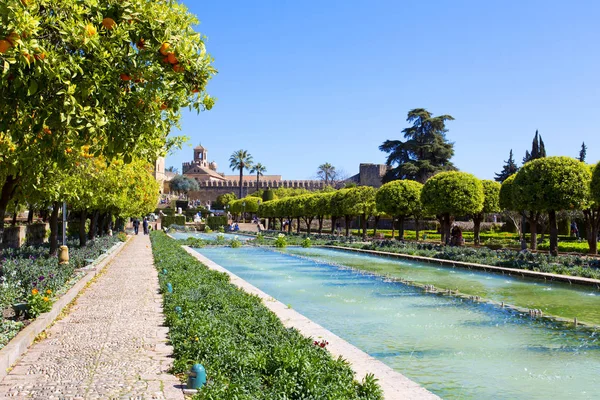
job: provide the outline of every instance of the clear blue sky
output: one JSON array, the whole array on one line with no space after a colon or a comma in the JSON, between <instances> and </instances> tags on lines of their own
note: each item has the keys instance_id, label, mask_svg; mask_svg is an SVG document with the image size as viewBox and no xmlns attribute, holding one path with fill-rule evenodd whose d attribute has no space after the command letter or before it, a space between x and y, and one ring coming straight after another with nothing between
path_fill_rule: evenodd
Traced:
<instances>
[{"instance_id":1,"label":"clear blue sky","mask_svg":"<svg viewBox=\"0 0 600 400\"><path fill-rule=\"evenodd\" d=\"M582 140L588 145L587 162L600 161L600 132L596 122L600 109L600 3L595 1L398 1L292 1L272 0L204 1L184 0L185 4L202 20L198 30L208 37L207 47L219 72L209 85L209 92L219 100L213 110L198 115L184 111L181 132L190 137L192 146L200 143L209 149L209 158L218 162L219 170L232 175L227 159L236 149L245 149L268 168L267 173L283 175L284 179L307 179L315 176L317 166L327 161L350 175L357 173L359 163L385 163L385 154L377 149L385 139L402 139L401 130L406 127L407 110L422 107L436 115L451 114L456 120L448 123L447 138L455 143L454 165L485 180L500 170L512 147L519 166L537 128L544 139L548 155L578 156ZM181 168L181 162L192 160L191 146L169 156L166 163Z\"/></svg>"}]
</instances>

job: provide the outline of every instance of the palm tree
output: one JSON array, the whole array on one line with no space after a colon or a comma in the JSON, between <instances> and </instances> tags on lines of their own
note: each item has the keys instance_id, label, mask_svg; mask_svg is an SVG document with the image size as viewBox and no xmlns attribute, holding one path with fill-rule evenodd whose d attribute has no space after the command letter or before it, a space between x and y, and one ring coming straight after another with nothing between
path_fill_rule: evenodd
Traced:
<instances>
[{"instance_id":1,"label":"palm tree","mask_svg":"<svg viewBox=\"0 0 600 400\"><path fill-rule=\"evenodd\" d=\"M250 173L256 173L257 177L257 183L256 187L258 192L259 182L259 177L263 175L267 170L265 166L260 163L257 163L251 167Z\"/></svg>"},{"instance_id":2,"label":"palm tree","mask_svg":"<svg viewBox=\"0 0 600 400\"><path fill-rule=\"evenodd\" d=\"M251 155L245 150L240 149L240 150L234 152L230 157L230 167L233 171L238 170L240 174L239 189L239 198L243 198L243 186L242 188L243 180L243 169L251 169L253 160Z\"/></svg>"},{"instance_id":3,"label":"palm tree","mask_svg":"<svg viewBox=\"0 0 600 400\"><path fill-rule=\"evenodd\" d=\"M329 163L325 163L321 165L318 168L317 174L320 178L325 180L325 186L326 186L331 182L333 182L333 178L334 180L336 174L335 167Z\"/></svg>"}]
</instances>

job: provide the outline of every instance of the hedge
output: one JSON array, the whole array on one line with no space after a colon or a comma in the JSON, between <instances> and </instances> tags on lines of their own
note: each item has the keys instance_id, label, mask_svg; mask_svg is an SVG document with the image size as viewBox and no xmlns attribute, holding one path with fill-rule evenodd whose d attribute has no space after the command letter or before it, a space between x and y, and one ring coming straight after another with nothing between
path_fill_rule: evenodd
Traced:
<instances>
[{"instance_id":1,"label":"hedge","mask_svg":"<svg viewBox=\"0 0 600 400\"><path fill-rule=\"evenodd\" d=\"M180 225L185 225L186 219L187 218L183 215L178 215L170 216L166 215L168 216L163 216L161 219L161 226L164 227L168 227L173 224Z\"/></svg>"},{"instance_id":2,"label":"hedge","mask_svg":"<svg viewBox=\"0 0 600 400\"><path fill-rule=\"evenodd\" d=\"M345 360L332 358L329 352L292 328L285 328L276 315L266 308L258 297L247 293L230 284L228 275L210 270L182 249L175 240L168 238L162 231L151 232L152 246L157 270L167 272L160 274L160 284L163 294L166 323L170 330L170 339L174 349L174 374L185 374L193 363L200 363L206 368L208 383L199 393L199 398L212 399L383 399L382 392L372 375L368 375L362 383L355 381L353 372ZM167 283L172 283L173 293L167 293Z\"/></svg>"},{"instance_id":3,"label":"hedge","mask_svg":"<svg viewBox=\"0 0 600 400\"><path fill-rule=\"evenodd\" d=\"M220 227L224 227L228 225L228 220L227 216L210 216L206 218L206 223L212 230L216 230Z\"/></svg>"}]
</instances>

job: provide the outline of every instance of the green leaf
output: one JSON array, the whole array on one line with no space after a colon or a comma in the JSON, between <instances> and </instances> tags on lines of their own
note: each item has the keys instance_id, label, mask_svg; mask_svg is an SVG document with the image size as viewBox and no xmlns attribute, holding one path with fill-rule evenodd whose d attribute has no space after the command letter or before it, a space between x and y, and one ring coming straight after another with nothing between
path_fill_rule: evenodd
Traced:
<instances>
[{"instance_id":1,"label":"green leaf","mask_svg":"<svg viewBox=\"0 0 600 400\"><path fill-rule=\"evenodd\" d=\"M36 81L35 80L31 80L29 84L27 95L30 96L34 95L36 93L38 89L38 85Z\"/></svg>"}]
</instances>

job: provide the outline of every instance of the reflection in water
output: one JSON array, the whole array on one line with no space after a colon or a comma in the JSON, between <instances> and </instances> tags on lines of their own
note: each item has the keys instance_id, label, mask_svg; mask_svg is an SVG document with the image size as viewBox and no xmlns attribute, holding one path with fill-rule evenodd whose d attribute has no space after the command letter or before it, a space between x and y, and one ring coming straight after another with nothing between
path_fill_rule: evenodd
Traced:
<instances>
[{"instance_id":1,"label":"reflection in water","mask_svg":"<svg viewBox=\"0 0 600 400\"><path fill-rule=\"evenodd\" d=\"M572 329L541 319L533 319L489 304L467 301L456 297L427 294L419 289L367 273L361 273L343 266L367 265L374 269L390 271L393 263L413 280L424 277L425 272L432 274L427 283L442 286L431 278L437 274L454 289L456 285L472 287L484 293L521 299L527 287L534 303L539 293L550 293L539 289L533 296L534 289L550 286L544 283L535 286L514 278L455 269L451 277L444 270L424 264L413 267L404 262L341 252L325 249L287 249L307 259L258 248L205 248L198 251L282 302L287 304L445 399L587 399L595 398L600 382L600 351L596 333ZM553 292L563 292L562 298L568 298L565 289L552 284ZM587 287L580 298L593 299ZM516 287L518 295L510 292Z\"/></svg>"}]
</instances>

